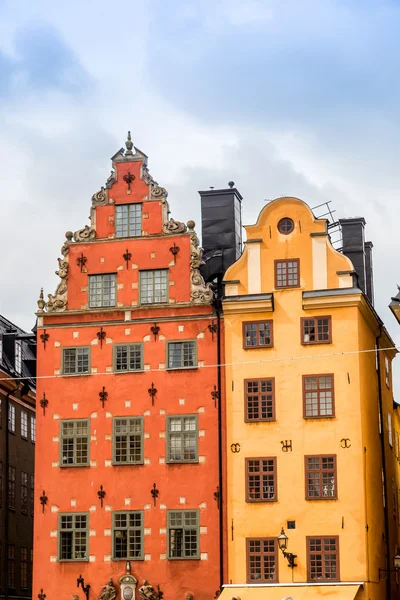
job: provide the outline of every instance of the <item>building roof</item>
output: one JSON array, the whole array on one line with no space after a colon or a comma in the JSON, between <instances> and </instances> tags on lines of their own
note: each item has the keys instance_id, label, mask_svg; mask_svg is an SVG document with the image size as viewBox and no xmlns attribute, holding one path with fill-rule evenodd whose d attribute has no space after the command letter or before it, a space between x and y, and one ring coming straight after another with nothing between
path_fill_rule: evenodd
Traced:
<instances>
[{"instance_id":1,"label":"building roof","mask_svg":"<svg viewBox=\"0 0 400 600\"><path fill-rule=\"evenodd\" d=\"M0 371L12 377L25 379L31 388L35 390L36 382L35 378L36 374L36 341L34 333L28 333L20 327L10 321L2 315L0 315L0 341L1 345L0 358ZM21 372L18 372L15 367L15 341L19 341L21 345Z\"/></svg>"}]
</instances>

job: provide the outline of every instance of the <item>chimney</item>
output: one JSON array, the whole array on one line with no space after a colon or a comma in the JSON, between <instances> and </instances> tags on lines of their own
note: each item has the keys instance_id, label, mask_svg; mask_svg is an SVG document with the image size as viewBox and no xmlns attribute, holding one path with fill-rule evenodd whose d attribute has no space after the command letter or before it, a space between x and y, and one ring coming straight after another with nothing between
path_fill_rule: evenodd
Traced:
<instances>
[{"instance_id":1,"label":"chimney","mask_svg":"<svg viewBox=\"0 0 400 600\"><path fill-rule=\"evenodd\" d=\"M242 254L242 231L241 208L242 196L234 186L234 182L229 182L229 188L217 190L213 189L199 192L201 199L203 263L201 267L201 273L207 283L217 278L221 279L229 266L235 262Z\"/></svg>"},{"instance_id":2,"label":"chimney","mask_svg":"<svg viewBox=\"0 0 400 600\"><path fill-rule=\"evenodd\" d=\"M369 241L364 243L365 253L366 279L366 292L367 296L371 302L372 305L374 305L374 296L373 275L372 254L372 250L373 246L372 242Z\"/></svg>"},{"instance_id":3,"label":"chimney","mask_svg":"<svg viewBox=\"0 0 400 600\"><path fill-rule=\"evenodd\" d=\"M373 283L372 260L372 242L364 242L364 234L365 220L362 216L357 218L341 219L339 221L342 231L343 242L342 251L352 262L358 278L358 287L363 291L373 305Z\"/></svg>"}]
</instances>

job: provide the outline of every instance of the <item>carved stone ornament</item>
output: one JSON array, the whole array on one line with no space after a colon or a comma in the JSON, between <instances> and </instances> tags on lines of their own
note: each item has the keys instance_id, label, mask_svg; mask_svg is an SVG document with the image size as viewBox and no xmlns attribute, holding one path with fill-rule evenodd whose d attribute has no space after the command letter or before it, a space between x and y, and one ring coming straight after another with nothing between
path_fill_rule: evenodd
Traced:
<instances>
[{"instance_id":1,"label":"carved stone ornament","mask_svg":"<svg viewBox=\"0 0 400 600\"><path fill-rule=\"evenodd\" d=\"M190 236L190 270L191 292L191 301L195 304L210 304L213 298L213 293L210 284L205 284L200 272L199 268L201 264L201 260L202 250L199 246L199 241L194 229L195 225L195 221L188 221L187 225Z\"/></svg>"},{"instance_id":2,"label":"carved stone ornament","mask_svg":"<svg viewBox=\"0 0 400 600\"><path fill-rule=\"evenodd\" d=\"M151 585L145 580L142 585L139 589L139 596L140 600L161 600L163 595L158 585L158 591L156 591L152 585Z\"/></svg>"},{"instance_id":3,"label":"carved stone ornament","mask_svg":"<svg viewBox=\"0 0 400 600\"><path fill-rule=\"evenodd\" d=\"M94 240L96 237L96 233L95 229L87 225L82 229L75 232L74 231L73 237L76 243L77 242L88 242Z\"/></svg>"},{"instance_id":4,"label":"carved stone ornament","mask_svg":"<svg viewBox=\"0 0 400 600\"><path fill-rule=\"evenodd\" d=\"M107 189L105 189L102 185L101 189L92 196L92 206L104 205L108 203L108 194Z\"/></svg>"},{"instance_id":5,"label":"carved stone ornament","mask_svg":"<svg viewBox=\"0 0 400 600\"><path fill-rule=\"evenodd\" d=\"M109 582L102 587L99 597L99 600L115 600L117 593L116 589L114 586L112 579L110 579Z\"/></svg>"},{"instance_id":6,"label":"carved stone ornament","mask_svg":"<svg viewBox=\"0 0 400 600\"><path fill-rule=\"evenodd\" d=\"M156 185L151 185L150 188L150 199L161 199L168 196L166 189L160 186Z\"/></svg>"},{"instance_id":7,"label":"carved stone ornament","mask_svg":"<svg viewBox=\"0 0 400 600\"><path fill-rule=\"evenodd\" d=\"M117 174L116 170L112 169L111 173L106 182L106 188L109 189L111 188L113 184L117 181Z\"/></svg>"},{"instance_id":8,"label":"carved stone ornament","mask_svg":"<svg viewBox=\"0 0 400 600\"><path fill-rule=\"evenodd\" d=\"M61 280L57 287L54 295L48 294L48 300L45 306L48 312L61 312L67 309L67 283L69 266L68 261L68 255L69 251L68 242L71 239L68 234L72 232L66 232L67 241L62 245L61 252L64 259L58 258L59 269L55 273L59 276Z\"/></svg>"},{"instance_id":9,"label":"carved stone ornament","mask_svg":"<svg viewBox=\"0 0 400 600\"><path fill-rule=\"evenodd\" d=\"M148 185L154 186L158 186L158 182L154 180L154 179L149 172L148 168L144 163L142 166L142 170L141 179Z\"/></svg>"},{"instance_id":10,"label":"carved stone ornament","mask_svg":"<svg viewBox=\"0 0 400 600\"><path fill-rule=\"evenodd\" d=\"M131 574L130 569L130 561L127 562L126 574L119 578L120 592L121 600L136 600L136 593L137 579Z\"/></svg>"},{"instance_id":11,"label":"carved stone ornament","mask_svg":"<svg viewBox=\"0 0 400 600\"><path fill-rule=\"evenodd\" d=\"M188 230L185 224L181 222L177 221L173 219L169 219L169 220L163 223L163 233L168 234L175 234L184 233Z\"/></svg>"}]
</instances>

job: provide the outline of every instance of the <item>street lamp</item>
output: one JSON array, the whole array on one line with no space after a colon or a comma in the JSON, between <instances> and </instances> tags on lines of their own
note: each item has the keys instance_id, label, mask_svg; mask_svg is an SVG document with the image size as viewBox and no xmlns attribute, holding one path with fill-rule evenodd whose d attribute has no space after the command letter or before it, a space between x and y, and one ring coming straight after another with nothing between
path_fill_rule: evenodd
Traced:
<instances>
[{"instance_id":1,"label":"street lamp","mask_svg":"<svg viewBox=\"0 0 400 600\"><path fill-rule=\"evenodd\" d=\"M397 572L396 573L400 570L400 553L398 553L394 556L393 561L393 563L394 569L379 569L379 579L381 579L381 573L393 572Z\"/></svg>"},{"instance_id":2,"label":"street lamp","mask_svg":"<svg viewBox=\"0 0 400 600\"><path fill-rule=\"evenodd\" d=\"M278 546L285 558L287 558L289 567L292 568L296 567L297 565L295 562L296 555L292 553L287 552L288 538L285 533L284 529L282 526L281 532L277 539L278 539Z\"/></svg>"}]
</instances>

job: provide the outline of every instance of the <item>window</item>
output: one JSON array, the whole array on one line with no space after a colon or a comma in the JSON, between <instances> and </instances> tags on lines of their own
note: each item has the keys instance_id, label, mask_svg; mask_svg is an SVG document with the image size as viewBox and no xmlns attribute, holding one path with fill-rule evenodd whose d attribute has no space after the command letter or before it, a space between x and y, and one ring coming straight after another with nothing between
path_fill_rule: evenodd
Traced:
<instances>
[{"instance_id":1,"label":"window","mask_svg":"<svg viewBox=\"0 0 400 600\"><path fill-rule=\"evenodd\" d=\"M100 275L89 275L89 308L106 307L111 307L115 306L116 300L116 274L104 274Z\"/></svg>"},{"instance_id":2,"label":"window","mask_svg":"<svg viewBox=\"0 0 400 600\"><path fill-rule=\"evenodd\" d=\"M320 456L305 456L306 482L306 499L310 500L317 499L337 499L337 492L336 455L324 455Z\"/></svg>"},{"instance_id":3,"label":"window","mask_svg":"<svg viewBox=\"0 0 400 600\"><path fill-rule=\"evenodd\" d=\"M90 427L89 420L68 420L64 421L61 421L61 466L87 466L89 463L89 443Z\"/></svg>"},{"instance_id":4,"label":"window","mask_svg":"<svg viewBox=\"0 0 400 600\"><path fill-rule=\"evenodd\" d=\"M59 514L59 542L58 559L61 561L82 561L88 559L88 523L89 519L87 514L72 514Z\"/></svg>"},{"instance_id":5,"label":"window","mask_svg":"<svg viewBox=\"0 0 400 600\"><path fill-rule=\"evenodd\" d=\"M22 410L21 411L21 437L25 439L29 438L28 437L28 415L26 411Z\"/></svg>"},{"instance_id":6,"label":"window","mask_svg":"<svg viewBox=\"0 0 400 600\"><path fill-rule=\"evenodd\" d=\"M186 341L182 342L167 342L167 359L168 369L176 369L197 367L197 346L196 341Z\"/></svg>"},{"instance_id":7,"label":"window","mask_svg":"<svg viewBox=\"0 0 400 600\"><path fill-rule=\"evenodd\" d=\"M23 589L27 589L28 587L28 549L25 547L21 547L21 588Z\"/></svg>"},{"instance_id":8,"label":"window","mask_svg":"<svg viewBox=\"0 0 400 600\"><path fill-rule=\"evenodd\" d=\"M247 580L249 583L278 582L278 577L277 542L276 538L262 538L258 539L246 539L247 551Z\"/></svg>"},{"instance_id":9,"label":"window","mask_svg":"<svg viewBox=\"0 0 400 600\"><path fill-rule=\"evenodd\" d=\"M123 345L114 345L114 371L121 372L138 371L143 370L143 345L139 343L135 344Z\"/></svg>"},{"instance_id":10,"label":"window","mask_svg":"<svg viewBox=\"0 0 400 600\"><path fill-rule=\"evenodd\" d=\"M16 340L15 343L15 371L19 374L23 373L22 372L22 343L20 340Z\"/></svg>"},{"instance_id":11,"label":"window","mask_svg":"<svg viewBox=\"0 0 400 600\"><path fill-rule=\"evenodd\" d=\"M28 473L21 471L21 513L28 514Z\"/></svg>"},{"instance_id":12,"label":"window","mask_svg":"<svg viewBox=\"0 0 400 600\"><path fill-rule=\"evenodd\" d=\"M131 204L129 205L119 205L115 207L115 229L116 237L134 237L141 236L142 230L142 204Z\"/></svg>"},{"instance_id":13,"label":"window","mask_svg":"<svg viewBox=\"0 0 400 600\"><path fill-rule=\"evenodd\" d=\"M30 513L32 517L34 514L34 476L32 473L30 476Z\"/></svg>"},{"instance_id":14,"label":"window","mask_svg":"<svg viewBox=\"0 0 400 600\"><path fill-rule=\"evenodd\" d=\"M131 512L113 512L113 560L126 559L136 560L143 559L144 555L143 550L143 511L135 511Z\"/></svg>"},{"instance_id":15,"label":"window","mask_svg":"<svg viewBox=\"0 0 400 600\"><path fill-rule=\"evenodd\" d=\"M321 537L317 538L311 537L307 537L307 554L308 576L308 581L322 581L339 580L339 558L338 545L339 541L337 536Z\"/></svg>"},{"instance_id":16,"label":"window","mask_svg":"<svg viewBox=\"0 0 400 600\"><path fill-rule=\"evenodd\" d=\"M186 416L167 416L167 462L198 462L198 457L197 443L198 435L198 423L196 414Z\"/></svg>"},{"instance_id":17,"label":"window","mask_svg":"<svg viewBox=\"0 0 400 600\"><path fill-rule=\"evenodd\" d=\"M16 406L11 403L9 403L8 418L8 430L13 433L15 433L15 425L16 411L15 407Z\"/></svg>"},{"instance_id":18,"label":"window","mask_svg":"<svg viewBox=\"0 0 400 600\"><path fill-rule=\"evenodd\" d=\"M130 418L114 418L113 423L114 432L113 439L113 460L114 464L143 464L143 417L132 417Z\"/></svg>"},{"instance_id":19,"label":"window","mask_svg":"<svg viewBox=\"0 0 400 600\"><path fill-rule=\"evenodd\" d=\"M277 501L276 476L276 457L272 458L256 458L246 459L246 500L250 502Z\"/></svg>"},{"instance_id":20,"label":"window","mask_svg":"<svg viewBox=\"0 0 400 600\"><path fill-rule=\"evenodd\" d=\"M332 343L331 332L331 319L330 315L325 317L311 318L301 318L301 343L305 345L311 344Z\"/></svg>"},{"instance_id":21,"label":"window","mask_svg":"<svg viewBox=\"0 0 400 600\"><path fill-rule=\"evenodd\" d=\"M81 347L77 348L63 348L63 365L62 371L64 375L77 374L85 374L89 373L89 359L90 349L87 347Z\"/></svg>"},{"instance_id":22,"label":"window","mask_svg":"<svg viewBox=\"0 0 400 600\"><path fill-rule=\"evenodd\" d=\"M199 540L199 510L192 511L188 510L178 511L171 511L167 511L168 535L168 559L198 559L200 555Z\"/></svg>"},{"instance_id":23,"label":"window","mask_svg":"<svg viewBox=\"0 0 400 600\"><path fill-rule=\"evenodd\" d=\"M8 470L8 508L11 510L15 510L16 504L16 468L9 465Z\"/></svg>"},{"instance_id":24,"label":"window","mask_svg":"<svg viewBox=\"0 0 400 600\"><path fill-rule=\"evenodd\" d=\"M34 444L36 440L36 417L35 415L31 415L30 420L31 436L31 440Z\"/></svg>"},{"instance_id":25,"label":"window","mask_svg":"<svg viewBox=\"0 0 400 600\"><path fill-rule=\"evenodd\" d=\"M334 400L333 375L312 375L308 376L303 376L303 393L304 415L305 418L316 417L329 417L334 416Z\"/></svg>"},{"instance_id":26,"label":"window","mask_svg":"<svg viewBox=\"0 0 400 600\"><path fill-rule=\"evenodd\" d=\"M388 413L388 442L391 447L393 447L393 437L392 422L392 418L391 413Z\"/></svg>"},{"instance_id":27,"label":"window","mask_svg":"<svg viewBox=\"0 0 400 600\"><path fill-rule=\"evenodd\" d=\"M11 589L16 587L15 576L16 571L15 564L15 558L16 560L15 551L15 545L9 544L8 545L8 574L7 572L8 578L8 585Z\"/></svg>"},{"instance_id":28,"label":"window","mask_svg":"<svg viewBox=\"0 0 400 600\"><path fill-rule=\"evenodd\" d=\"M282 218L278 223L278 228L279 232L285 235L286 235L292 232L294 228L294 223L292 219L288 218Z\"/></svg>"},{"instance_id":29,"label":"window","mask_svg":"<svg viewBox=\"0 0 400 600\"><path fill-rule=\"evenodd\" d=\"M140 304L163 303L168 302L168 293L167 289L168 279L168 270L152 270L148 271L140 271Z\"/></svg>"},{"instance_id":30,"label":"window","mask_svg":"<svg viewBox=\"0 0 400 600\"><path fill-rule=\"evenodd\" d=\"M294 259L290 260L275 260L275 288L299 287L299 259Z\"/></svg>"},{"instance_id":31,"label":"window","mask_svg":"<svg viewBox=\"0 0 400 600\"><path fill-rule=\"evenodd\" d=\"M268 421L275 420L275 409L274 386L274 378L269 378L267 379L245 380L244 384L245 388L245 421Z\"/></svg>"},{"instance_id":32,"label":"window","mask_svg":"<svg viewBox=\"0 0 400 600\"><path fill-rule=\"evenodd\" d=\"M390 364L389 360L385 355L385 382L387 387L390 387Z\"/></svg>"},{"instance_id":33,"label":"window","mask_svg":"<svg viewBox=\"0 0 400 600\"><path fill-rule=\"evenodd\" d=\"M273 347L273 321L271 320L264 321L244 322L243 325L243 348L258 348Z\"/></svg>"}]
</instances>

